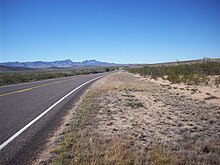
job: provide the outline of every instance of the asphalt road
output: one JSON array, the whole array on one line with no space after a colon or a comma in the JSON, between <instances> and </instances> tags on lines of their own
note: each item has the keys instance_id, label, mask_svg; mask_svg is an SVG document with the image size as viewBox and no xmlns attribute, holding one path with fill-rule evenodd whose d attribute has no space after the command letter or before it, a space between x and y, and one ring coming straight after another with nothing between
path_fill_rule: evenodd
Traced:
<instances>
[{"instance_id":1,"label":"asphalt road","mask_svg":"<svg viewBox=\"0 0 220 165\"><path fill-rule=\"evenodd\" d=\"M48 136L51 135L56 128L61 123L62 117L72 106L91 83L97 78L104 75L103 73L101 74L97 74L63 78L40 81L29 83L0 87L0 161L0 165L29 164L30 162L42 148L45 143Z\"/></svg>"}]
</instances>

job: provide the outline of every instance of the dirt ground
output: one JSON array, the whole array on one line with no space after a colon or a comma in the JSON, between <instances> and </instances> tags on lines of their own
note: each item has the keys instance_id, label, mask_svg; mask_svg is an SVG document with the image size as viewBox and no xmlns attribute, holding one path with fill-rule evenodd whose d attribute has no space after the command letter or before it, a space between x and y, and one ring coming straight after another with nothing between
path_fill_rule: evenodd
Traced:
<instances>
[{"instance_id":1,"label":"dirt ground","mask_svg":"<svg viewBox=\"0 0 220 165\"><path fill-rule=\"evenodd\" d=\"M208 100L202 99L203 93L201 93L201 97L195 97L196 94L189 93L187 89L184 90L178 89L183 87L174 88L170 85L166 85L139 77L128 73L122 72L99 81L96 85L101 87L108 92L103 92L99 98L102 98L100 102L105 109L101 109L95 117L95 130L107 136L122 136L134 138L136 142L150 149L157 145L165 147L172 153L180 154L185 159L189 161L211 164L220 164L220 114L219 99L214 98L217 104L213 104ZM187 87L193 89L196 87ZM214 91L219 90L217 87ZM208 97L206 94L204 98Z\"/></svg>"},{"instance_id":2,"label":"dirt ground","mask_svg":"<svg viewBox=\"0 0 220 165\"><path fill-rule=\"evenodd\" d=\"M88 133L88 130L107 139L125 139L134 143L127 148L130 148L135 146L137 150L155 151L155 148L162 150L167 154L172 157L172 164L220 164L220 107L218 95L219 88L212 88L202 91L202 88L197 87L172 84L158 80L153 80L149 78L145 78L123 71L112 74L98 81L91 87L90 92L96 93L96 102L99 106L96 111L89 119L83 127ZM148 164L139 162L134 164ZM162 163L149 163L152 164L164 164ZM90 137L88 143L92 142Z\"/></svg>"}]
</instances>

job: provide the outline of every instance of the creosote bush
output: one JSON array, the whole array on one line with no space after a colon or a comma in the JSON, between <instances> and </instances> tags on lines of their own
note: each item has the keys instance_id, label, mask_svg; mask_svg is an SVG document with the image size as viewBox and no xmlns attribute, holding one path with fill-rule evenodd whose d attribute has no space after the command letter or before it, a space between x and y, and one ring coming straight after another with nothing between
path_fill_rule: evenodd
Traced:
<instances>
[{"instance_id":1,"label":"creosote bush","mask_svg":"<svg viewBox=\"0 0 220 165\"><path fill-rule=\"evenodd\" d=\"M173 83L178 83L183 82L187 84L194 84L196 85L200 83L207 83L208 79L207 76L211 75L212 76L216 75L220 75L220 63L218 62L205 62L203 63L187 64L183 64L168 66L163 65L159 66L151 66L147 65L143 67L139 68L128 68L127 70L132 73L136 74L140 74L142 76L150 75L151 77L155 79L159 77L160 77L164 78L166 75L166 79L172 82ZM215 82L215 86L219 84L218 77Z\"/></svg>"}]
</instances>

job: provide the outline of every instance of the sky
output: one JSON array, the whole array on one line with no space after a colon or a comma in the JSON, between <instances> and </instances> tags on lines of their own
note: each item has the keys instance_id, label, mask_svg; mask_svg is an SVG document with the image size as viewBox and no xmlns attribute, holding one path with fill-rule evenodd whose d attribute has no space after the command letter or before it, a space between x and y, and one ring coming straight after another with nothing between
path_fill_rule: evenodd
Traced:
<instances>
[{"instance_id":1,"label":"sky","mask_svg":"<svg viewBox=\"0 0 220 165\"><path fill-rule=\"evenodd\" d=\"M69 59L73 61L80 61L94 59L101 61L119 63L149 63L181 60L200 59L204 57L215 58L220 58L220 0L0 0L0 62L17 61L49 61Z\"/></svg>"}]
</instances>

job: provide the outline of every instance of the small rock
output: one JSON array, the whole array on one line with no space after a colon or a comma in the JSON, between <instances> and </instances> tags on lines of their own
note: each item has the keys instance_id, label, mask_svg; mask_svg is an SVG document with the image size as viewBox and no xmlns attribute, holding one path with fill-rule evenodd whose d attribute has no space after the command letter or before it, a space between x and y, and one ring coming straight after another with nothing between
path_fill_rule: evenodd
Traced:
<instances>
[{"instance_id":1,"label":"small rock","mask_svg":"<svg viewBox=\"0 0 220 165\"><path fill-rule=\"evenodd\" d=\"M211 96L203 98L206 100L217 99L219 98L215 96Z\"/></svg>"},{"instance_id":2,"label":"small rock","mask_svg":"<svg viewBox=\"0 0 220 165\"><path fill-rule=\"evenodd\" d=\"M110 126L114 123L112 122L108 123L107 122L107 126Z\"/></svg>"}]
</instances>

